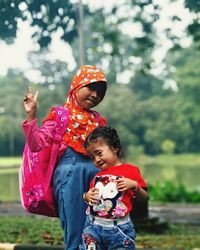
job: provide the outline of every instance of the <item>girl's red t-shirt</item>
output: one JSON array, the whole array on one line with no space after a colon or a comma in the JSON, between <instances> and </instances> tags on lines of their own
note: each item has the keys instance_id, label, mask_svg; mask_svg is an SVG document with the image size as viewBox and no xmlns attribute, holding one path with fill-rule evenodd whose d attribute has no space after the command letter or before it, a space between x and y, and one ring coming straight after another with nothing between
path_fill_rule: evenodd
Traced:
<instances>
[{"instance_id":1,"label":"girl's red t-shirt","mask_svg":"<svg viewBox=\"0 0 200 250\"><path fill-rule=\"evenodd\" d=\"M132 200L134 196L134 191L129 189L123 192L119 191L116 186L116 180L121 177L129 178L138 182L141 187L146 188L147 184L141 175L140 171L138 167L130 164L123 164L116 166L112 166L107 169L100 172L96 175L90 184L90 188L95 187L99 190L98 201L97 203L89 206L86 213L101 217L108 218L118 218L126 216L132 209Z\"/></svg>"}]
</instances>

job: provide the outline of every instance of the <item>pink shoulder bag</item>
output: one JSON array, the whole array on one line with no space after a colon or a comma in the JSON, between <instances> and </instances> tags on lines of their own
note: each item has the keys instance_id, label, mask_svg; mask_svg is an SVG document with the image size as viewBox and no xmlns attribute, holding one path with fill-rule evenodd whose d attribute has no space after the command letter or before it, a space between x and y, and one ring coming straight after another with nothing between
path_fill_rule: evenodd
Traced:
<instances>
[{"instance_id":1,"label":"pink shoulder bag","mask_svg":"<svg viewBox=\"0 0 200 250\"><path fill-rule=\"evenodd\" d=\"M55 202L53 194L52 179L55 168L58 159L58 152L61 144L61 140L64 133L67 127L69 120L69 111L65 107L59 106L55 108L56 114L56 128L53 144L45 148L38 152L32 152L26 142L23 153L23 160L19 170L19 183L21 203L26 212L43 215L53 217L58 217L57 206Z\"/></svg>"}]
</instances>

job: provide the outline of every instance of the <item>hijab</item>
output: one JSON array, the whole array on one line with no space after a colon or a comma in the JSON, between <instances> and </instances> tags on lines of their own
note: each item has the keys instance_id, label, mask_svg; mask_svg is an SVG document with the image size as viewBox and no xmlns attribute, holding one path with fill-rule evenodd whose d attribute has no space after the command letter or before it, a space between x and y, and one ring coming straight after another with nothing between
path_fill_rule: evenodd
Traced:
<instances>
[{"instance_id":1,"label":"hijab","mask_svg":"<svg viewBox=\"0 0 200 250\"><path fill-rule=\"evenodd\" d=\"M77 73L73 78L71 84L70 90L67 95L67 100L64 106L68 108L70 114L68 127L63 137L63 139L67 144L76 151L80 153L87 154L83 146L86 138L96 127L101 126L106 126L106 119L100 116L96 111L92 110L85 110L78 104L77 99L77 93L79 89L92 83L100 83L105 82L107 85L107 81L105 75L101 70L94 66L89 65L81 66Z\"/></svg>"}]
</instances>

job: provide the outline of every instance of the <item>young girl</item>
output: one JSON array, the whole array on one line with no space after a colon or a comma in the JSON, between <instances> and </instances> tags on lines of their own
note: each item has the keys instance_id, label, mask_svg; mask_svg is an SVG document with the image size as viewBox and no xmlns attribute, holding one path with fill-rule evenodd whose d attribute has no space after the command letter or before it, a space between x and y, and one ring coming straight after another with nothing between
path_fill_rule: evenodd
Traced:
<instances>
[{"instance_id":1,"label":"young girl","mask_svg":"<svg viewBox=\"0 0 200 250\"><path fill-rule=\"evenodd\" d=\"M84 191L88 190L89 184L97 171L89 157L87 156L83 145L87 136L92 130L101 125L105 125L106 120L97 113L91 109L100 103L103 99L106 91L107 85L106 77L102 71L94 66L85 65L81 67L79 71L72 80L71 87L65 105L69 110L70 114L68 127L62 139L59 154L61 156L58 164L55 170L53 178L53 187L55 198L57 202L59 215L64 232L64 236L65 250L78 250L81 243L81 235L85 220L85 213L86 205L81 198ZM34 96L30 87L24 99L24 107L28 118L22 124L26 138L30 148L33 152L38 151L52 143L55 132L55 112L51 111L47 118L44 121L42 126L38 128L36 116L38 91Z\"/></svg>"},{"instance_id":2,"label":"young girl","mask_svg":"<svg viewBox=\"0 0 200 250\"><path fill-rule=\"evenodd\" d=\"M147 198L147 192L143 189L146 188L146 184L140 173L139 168L130 164L122 163L120 159L121 153L121 146L119 137L115 129L108 127L100 127L93 130L93 131L86 140L85 147L88 154L93 161L94 165L100 170L92 180L89 191L84 193L83 198L89 205L86 212L87 216L85 224L85 228L82 236L83 240L82 249L114 250L121 249L135 249L135 245L134 240L136 235L131 220L130 222L129 213L132 208L132 199L135 195L135 198L141 201L145 201Z\"/></svg>"}]
</instances>

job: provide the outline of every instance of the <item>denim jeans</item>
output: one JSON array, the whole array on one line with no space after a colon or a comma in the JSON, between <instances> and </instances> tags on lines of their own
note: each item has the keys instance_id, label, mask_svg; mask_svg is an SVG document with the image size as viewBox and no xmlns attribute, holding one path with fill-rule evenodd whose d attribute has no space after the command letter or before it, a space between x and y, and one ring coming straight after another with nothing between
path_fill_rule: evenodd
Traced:
<instances>
[{"instance_id":1,"label":"denim jeans","mask_svg":"<svg viewBox=\"0 0 200 250\"><path fill-rule=\"evenodd\" d=\"M106 223L102 223L106 225L101 225L99 223L95 224L95 221L92 221L88 215L85 224L85 229L84 229L82 238L83 238L82 243L81 250L129 250L135 250L135 244L134 240L136 236L136 233L132 223L129 219L129 221L122 224L118 224L117 222L107 226Z\"/></svg>"},{"instance_id":2,"label":"denim jeans","mask_svg":"<svg viewBox=\"0 0 200 250\"><path fill-rule=\"evenodd\" d=\"M85 157L81 154L75 152L72 148L68 147L65 152L60 161L55 171L53 178L53 185L54 195L58 205L59 216L64 233L64 238L65 250L78 250L81 243L81 236L83 229L85 221L85 212L87 205L83 200L82 196L84 192L88 190L90 182L98 170L93 164L89 157Z\"/></svg>"}]
</instances>

